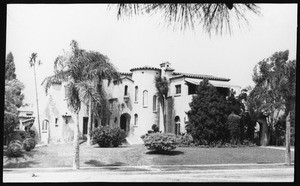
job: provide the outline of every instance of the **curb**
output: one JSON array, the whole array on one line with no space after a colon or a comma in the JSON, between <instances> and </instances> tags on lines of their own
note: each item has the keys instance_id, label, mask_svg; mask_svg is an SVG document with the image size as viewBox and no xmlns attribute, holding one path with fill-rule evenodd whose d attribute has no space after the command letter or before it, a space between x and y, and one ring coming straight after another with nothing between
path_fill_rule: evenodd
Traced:
<instances>
[{"instance_id":1,"label":"curb","mask_svg":"<svg viewBox=\"0 0 300 186\"><path fill-rule=\"evenodd\" d=\"M109 166L89 167L80 167L79 171L80 170L87 169L96 169L115 168L144 168L151 170L151 169L155 169L155 170L159 167L204 167L228 167L230 166L237 167L237 168L241 166L256 166L260 167L265 166L272 166L285 165L285 163L269 163L261 164L251 163L249 164L213 164L193 165L151 165L131 166ZM71 170L73 171L72 167L49 167L45 168L3 168L3 171L12 171L37 170L35 171L42 170ZM294 166L294 162L293 164L292 162L290 167ZM73 170L76 171L78 170Z\"/></svg>"}]
</instances>

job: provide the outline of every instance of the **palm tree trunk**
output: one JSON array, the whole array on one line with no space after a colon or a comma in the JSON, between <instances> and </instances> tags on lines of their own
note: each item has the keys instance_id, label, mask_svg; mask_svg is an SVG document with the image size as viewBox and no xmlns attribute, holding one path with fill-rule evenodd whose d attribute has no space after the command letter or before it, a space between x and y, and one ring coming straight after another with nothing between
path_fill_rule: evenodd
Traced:
<instances>
[{"instance_id":1,"label":"palm tree trunk","mask_svg":"<svg viewBox=\"0 0 300 186\"><path fill-rule=\"evenodd\" d=\"M91 125L92 121L91 123L92 119L92 102L90 97L89 102L89 117L88 121L87 136L87 145L91 145Z\"/></svg>"},{"instance_id":2,"label":"palm tree trunk","mask_svg":"<svg viewBox=\"0 0 300 186\"><path fill-rule=\"evenodd\" d=\"M289 112L287 117L286 120L286 145L285 160L285 164L287 165L291 165L291 159L290 144L290 112Z\"/></svg>"},{"instance_id":3,"label":"palm tree trunk","mask_svg":"<svg viewBox=\"0 0 300 186\"><path fill-rule=\"evenodd\" d=\"M39 112L38 97L37 89L36 78L35 63L34 66L34 71L35 85L36 98L37 110L37 115L38 129L38 133L39 133L38 137L38 141L41 142L41 134L40 125Z\"/></svg>"},{"instance_id":4,"label":"palm tree trunk","mask_svg":"<svg viewBox=\"0 0 300 186\"><path fill-rule=\"evenodd\" d=\"M77 112L77 118L76 125L74 127L74 141L73 143L74 151L73 168L73 170L78 170L80 168L79 163L79 112Z\"/></svg>"}]
</instances>

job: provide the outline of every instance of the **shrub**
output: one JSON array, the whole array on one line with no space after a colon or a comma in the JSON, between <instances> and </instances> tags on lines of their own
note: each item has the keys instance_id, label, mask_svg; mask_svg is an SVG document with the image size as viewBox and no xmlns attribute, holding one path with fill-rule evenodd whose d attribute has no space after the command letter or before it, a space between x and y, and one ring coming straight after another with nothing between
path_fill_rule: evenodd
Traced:
<instances>
[{"instance_id":1,"label":"shrub","mask_svg":"<svg viewBox=\"0 0 300 186\"><path fill-rule=\"evenodd\" d=\"M23 142L23 147L26 151L30 151L30 150L35 148L36 143L34 139L32 138L26 138Z\"/></svg>"},{"instance_id":2,"label":"shrub","mask_svg":"<svg viewBox=\"0 0 300 186\"><path fill-rule=\"evenodd\" d=\"M112 139L111 139L112 141L111 142L113 146L113 147L117 147L122 144L122 143L126 141L126 132L118 127L115 127L111 129Z\"/></svg>"},{"instance_id":3,"label":"shrub","mask_svg":"<svg viewBox=\"0 0 300 186\"><path fill-rule=\"evenodd\" d=\"M179 146L191 146L195 145L193 143L193 138L191 134L186 133L184 134L179 137Z\"/></svg>"},{"instance_id":4,"label":"shrub","mask_svg":"<svg viewBox=\"0 0 300 186\"><path fill-rule=\"evenodd\" d=\"M228 117L228 126L230 133L231 138L231 142L234 144L236 144L240 142L240 138L242 131L241 132L240 120L240 116L237 115L233 113L231 113Z\"/></svg>"},{"instance_id":5,"label":"shrub","mask_svg":"<svg viewBox=\"0 0 300 186\"><path fill-rule=\"evenodd\" d=\"M143 139L144 143L147 148L147 149L155 151L160 153L164 153L169 152L177 147L178 143L176 139L176 138L175 134L167 133L150 133L152 134L145 135L145 136Z\"/></svg>"},{"instance_id":6,"label":"shrub","mask_svg":"<svg viewBox=\"0 0 300 186\"><path fill-rule=\"evenodd\" d=\"M112 147L110 146L116 147L120 145L124 142L125 142L126 134L127 133L123 130L117 127L101 126L99 126L99 127L93 130L91 134L93 143L97 143L100 147Z\"/></svg>"},{"instance_id":7,"label":"shrub","mask_svg":"<svg viewBox=\"0 0 300 186\"><path fill-rule=\"evenodd\" d=\"M21 141L17 140L14 140L10 142L7 149L7 156L12 157L18 157L22 155L22 145Z\"/></svg>"}]
</instances>

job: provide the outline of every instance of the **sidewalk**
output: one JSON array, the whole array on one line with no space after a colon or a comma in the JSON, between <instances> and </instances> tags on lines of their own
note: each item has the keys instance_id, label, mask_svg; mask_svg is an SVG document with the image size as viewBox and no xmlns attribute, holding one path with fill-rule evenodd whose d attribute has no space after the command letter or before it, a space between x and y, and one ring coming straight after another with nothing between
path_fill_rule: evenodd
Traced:
<instances>
[{"instance_id":1,"label":"sidewalk","mask_svg":"<svg viewBox=\"0 0 300 186\"><path fill-rule=\"evenodd\" d=\"M90 168L83 168L74 171L70 168L55 169L39 170L35 169L17 170L9 170L7 169L3 171L3 182L229 182L290 182L294 181L294 166L283 166L282 164L260 165L244 164L242 165L193 165L173 166L169 165L161 166L110 166ZM216 167L228 167L225 169L213 169ZM244 166L251 166L252 168L247 168Z\"/></svg>"}]
</instances>

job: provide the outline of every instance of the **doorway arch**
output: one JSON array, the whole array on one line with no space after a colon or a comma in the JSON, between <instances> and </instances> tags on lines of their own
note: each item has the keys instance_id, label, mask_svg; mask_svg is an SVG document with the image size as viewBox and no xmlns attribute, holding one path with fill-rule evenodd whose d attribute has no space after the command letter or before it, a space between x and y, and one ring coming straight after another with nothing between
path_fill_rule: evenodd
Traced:
<instances>
[{"instance_id":1,"label":"doorway arch","mask_svg":"<svg viewBox=\"0 0 300 186\"><path fill-rule=\"evenodd\" d=\"M120 128L127 132L128 132L130 127L129 128L130 124L130 120L131 118L130 114L126 113L125 113L121 115L120 120Z\"/></svg>"}]
</instances>

